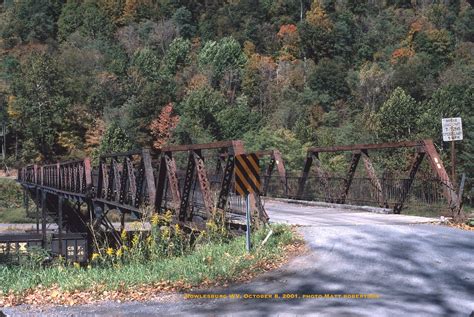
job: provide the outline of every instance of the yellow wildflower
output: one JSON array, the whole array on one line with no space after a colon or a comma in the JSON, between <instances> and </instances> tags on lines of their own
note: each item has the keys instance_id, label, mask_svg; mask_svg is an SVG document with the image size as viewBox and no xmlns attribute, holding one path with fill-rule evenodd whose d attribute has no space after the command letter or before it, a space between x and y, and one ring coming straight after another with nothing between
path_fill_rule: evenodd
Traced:
<instances>
[{"instance_id":1,"label":"yellow wildflower","mask_svg":"<svg viewBox=\"0 0 474 317\"><path fill-rule=\"evenodd\" d=\"M108 247L106 251L107 255L111 256L115 253L114 252L113 248Z\"/></svg>"},{"instance_id":2,"label":"yellow wildflower","mask_svg":"<svg viewBox=\"0 0 474 317\"><path fill-rule=\"evenodd\" d=\"M155 214L153 214L151 218L151 222L152 226L156 227L158 225L159 221L159 216L156 212Z\"/></svg>"},{"instance_id":3,"label":"yellow wildflower","mask_svg":"<svg viewBox=\"0 0 474 317\"><path fill-rule=\"evenodd\" d=\"M166 211L166 212L164 216L164 221L168 223L171 223L173 216L173 214L171 210L170 210Z\"/></svg>"},{"instance_id":4,"label":"yellow wildflower","mask_svg":"<svg viewBox=\"0 0 474 317\"><path fill-rule=\"evenodd\" d=\"M116 256L119 257L121 257L123 255L123 251L122 248L119 248L116 252Z\"/></svg>"},{"instance_id":5,"label":"yellow wildflower","mask_svg":"<svg viewBox=\"0 0 474 317\"><path fill-rule=\"evenodd\" d=\"M127 232L124 228L121 233L121 239L122 241L126 241L127 237Z\"/></svg>"},{"instance_id":6,"label":"yellow wildflower","mask_svg":"<svg viewBox=\"0 0 474 317\"><path fill-rule=\"evenodd\" d=\"M94 261L98 259L99 257L100 259L100 254L96 253L93 253L92 256L91 260Z\"/></svg>"},{"instance_id":7,"label":"yellow wildflower","mask_svg":"<svg viewBox=\"0 0 474 317\"><path fill-rule=\"evenodd\" d=\"M133 248L137 247L138 243L139 243L139 239L140 237L138 233L135 233L132 240L132 246Z\"/></svg>"}]
</instances>

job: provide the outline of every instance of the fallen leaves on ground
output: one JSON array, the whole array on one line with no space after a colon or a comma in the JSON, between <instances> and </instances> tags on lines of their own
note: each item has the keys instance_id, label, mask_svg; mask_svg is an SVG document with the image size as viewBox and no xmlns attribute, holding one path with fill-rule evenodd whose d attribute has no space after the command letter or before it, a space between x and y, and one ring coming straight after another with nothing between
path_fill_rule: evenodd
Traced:
<instances>
[{"instance_id":1,"label":"fallen leaves on ground","mask_svg":"<svg viewBox=\"0 0 474 317\"><path fill-rule=\"evenodd\" d=\"M464 223L457 223L447 222L446 225L460 229L464 230L473 231L474 231L474 226L469 225Z\"/></svg>"},{"instance_id":2,"label":"fallen leaves on ground","mask_svg":"<svg viewBox=\"0 0 474 317\"><path fill-rule=\"evenodd\" d=\"M63 290L57 285L45 287L40 285L35 288L24 291L19 294L14 292L4 293L0 290L0 307L10 307L24 304L32 306L69 306L87 304L105 301L125 302L126 301L146 301L151 300L164 293L172 293L204 289L212 287L227 287L230 282L245 282L250 280L263 272L273 270L278 268L289 261L292 257L303 253L307 250L302 239L296 239L293 243L285 246L283 254L277 258L268 259L259 261L252 266L239 274L238 278L231 281L224 279L215 281L205 280L198 285L197 287L183 281L162 281L133 287L129 286L121 285L115 290L107 290L104 285L98 285L86 290L77 290L71 291ZM248 259L253 258L255 255L247 255Z\"/></svg>"},{"instance_id":3,"label":"fallen leaves on ground","mask_svg":"<svg viewBox=\"0 0 474 317\"><path fill-rule=\"evenodd\" d=\"M173 282L167 281L162 281L154 283L133 287L127 287L123 286L116 290L108 290L102 285L96 286L87 290L77 290L73 291L61 290L57 284L46 288L41 286L25 291L20 294L16 294L12 292L5 294L0 293L0 307L10 307L25 304L33 306L50 305L58 305L69 306L93 303L107 300L119 302L128 301L141 301L151 299L160 293L169 292L180 292L192 289L191 285L182 281Z\"/></svg>"}]
</instances>

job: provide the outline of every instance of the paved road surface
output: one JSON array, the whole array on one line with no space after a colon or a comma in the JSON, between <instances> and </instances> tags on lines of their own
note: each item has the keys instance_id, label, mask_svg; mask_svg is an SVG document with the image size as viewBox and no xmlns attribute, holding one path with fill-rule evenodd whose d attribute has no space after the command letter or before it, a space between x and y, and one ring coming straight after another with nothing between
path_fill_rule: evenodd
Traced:
<instances>
[{"instance_id":1,"label":"paved road surface","mask_svg":"<svg viewBox=\"0 0 474 317\"><path fill-rule=\"evenodd\" d=\"M303 206L268 201L265 206L274 221L303 225L299 229L308 243L310 251L307 255L295 259L283 268L266 274L251 282L221 290L214 290L215 293L261 293L265 294L286 293L304 294L351 293L380 294L380 299L222 299L214 300L192 299L184 300L181 295L170 295L157 302L118 304L114 303L68 308L59 308L43 311L42 315L144 316L161 315L194 315L265 316L269 315L290 316L301 315L320 316L468 316L474 309L474 232L465 231L433 224L423 224L428 219L398 215L386 215L363 212ZM17 314L23 310L17 308L4 312Z\"/></svg>"}]
</instances>

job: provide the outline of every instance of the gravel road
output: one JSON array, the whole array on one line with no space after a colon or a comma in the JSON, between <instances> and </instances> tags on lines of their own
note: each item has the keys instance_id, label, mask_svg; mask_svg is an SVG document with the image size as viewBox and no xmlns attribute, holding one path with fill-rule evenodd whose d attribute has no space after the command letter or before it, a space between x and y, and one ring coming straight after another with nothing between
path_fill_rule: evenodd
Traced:
<instances>
[{"instance_id":1,"label":"gravel road","mask_svg":"<svg viewBox=\"0 0 474 317\"><path fill-rule=\"evenodd\" d=\"M3 309L6 314L30 316L179 316L188 315L211 316L219 315L238 316L404 316L468 316L474 309L474 233L435 224L425 224L436 220L409 216L376 214L366 212L290 204L278 202L266 202L266 207L273 221L302 225L299 230L307 242L310 250L306 255L296 258L280 269L267 273L248 283L211 291L216 294L274 294L280 294L280 298L262 299L185 299L183 294L171 294L162 296L158 300L144 303L107 303L74 307L56 307L39 312L26 307ZM302 298L304 294L376 294L380 298ZM295 294L299 298L283 299L281 294Z\"/></svg>"}]
</instances>

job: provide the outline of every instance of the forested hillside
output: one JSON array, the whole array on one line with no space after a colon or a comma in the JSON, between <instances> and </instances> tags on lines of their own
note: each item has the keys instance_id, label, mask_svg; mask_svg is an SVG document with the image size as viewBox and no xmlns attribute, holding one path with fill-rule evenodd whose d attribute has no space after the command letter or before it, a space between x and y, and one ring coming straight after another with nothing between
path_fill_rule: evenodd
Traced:
<instances>
[{"instance_id":1,"label":"forested hillside","mask_svg":"<svg viewBox=\"0 0 474 317\"><path fill-rule=\"evenodd\" d=\"M243 139L249 149L280 148L291 168L299 170L307 146L410 140L433 138L445 157L450 146L441 142L441 117L459 116L463 119L465 140L457 143L459 171L474 172L474 5L464 0L387 0L375 1L353 0L208 0L204 1L136 0L63 1L55 0L5 0L0 7L0 116L8 121L8 152L10 161L51 161L147 146L158 147L166 143L194 143L230 139ZM339 161L332 159L333 168L337 170Z\"/></svg>"}]
</instances>

